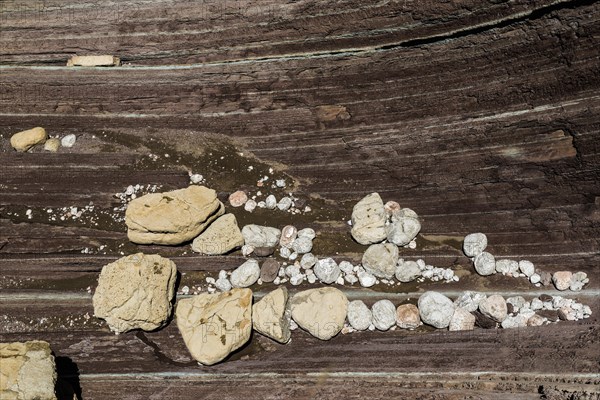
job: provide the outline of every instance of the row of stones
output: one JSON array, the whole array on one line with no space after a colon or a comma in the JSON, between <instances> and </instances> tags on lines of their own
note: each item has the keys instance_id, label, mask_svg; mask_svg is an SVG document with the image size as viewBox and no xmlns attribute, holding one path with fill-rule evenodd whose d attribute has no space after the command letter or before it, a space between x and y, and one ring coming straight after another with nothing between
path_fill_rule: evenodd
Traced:
<instances>
[{"instance_id":1,"label":"row of stones","mask_svg":"<svg viewBox=\"0 0 600 400\"><path fill-rule=\"evenodd\" d=\"M485 251L488 244L487 236L482 233L473 233L466 236L463 242L463 250L466 256L471 258L473 262L475 270L479 275L488 276L496 273L500 273L506 276L519 277L527 277L531 283L538 287L542 285L547 286L552 282L557 290L564 291L564 290L579 291L590 281L585 272L558 271L553 274L540 270L536 270L533 263L527 260L519 260L501 259L497 260L491 253Z\"/></svg>"},{"instance_id":2,"label":"row of stones","mask_svg":"<svg viewBox=\"0 0 600 400\"><path fill-rule=\"evenodd\" d=\"M239 190L229 195L228 200L230 205L235 208L243 206L244 210L251 213L257 208L272 210L277 209L281 211L287 211L293 214L297 214L301 212L306 213L312 211L311 207L305 206L302 210L296 207L296 201L299 200L290 193L289 196L283 196L279 201L274 194L267 195L264 200L257 200L264 194L259 190L250 199L244 190ZM277 188L284 188L286 184L284 179L276 179L272 187ZM268 179L268 175L262 179Z\"/></svg>"},{"instance_id":3,"label":"row of stones","mask_svg":"<svg viewBox=\"0 0 600 400\"><path fill-rule=\"evenodd\" d=\"M37 127L24 131L18 132L11 136L10 142L12 147L19 152L25 152L37 145L44 145L44 150L52 152L57 152L60 146L68 148L72 147L76 141L76 136L73 134L66 135L61 140L55 137L49 138L45 129L41 127Z\"/></svg>"},{"instance_id":4,"label":"row of stones","mask_svg":"<svg viewBox=\"0 0 600 400\"><path fill-rule=\"evenodd\" d=\"M368 329L385 331L395 326L413 330L423 323L439 329L470 330L477 324L484 327L496 327L498 323L504 328L538 325L553 320L587 318L592 314L589 307L568 299L548 296L527 302L521 297L505 299L498 295L486 296L480 293L466 292L454 302L441 293L430 291L421 295L417 305L405 304L395 307L390 300L379 300L370 309L361 301L349 302L344 293L334 287L323 287L299 292L288 300L287 288L280 287L264 296L261 300L252 305L252 290L237 287L219 294L204 293L178 300L175 312L177 325L192 356L201 363L210 365L220 361L249 340L251 329L281 343L287 343L296 324L317 338L328 341L346 327L345 333ZM176 265L170 260L159 256L140 254L124 257L104 267L99 278L99 283L93 298L95 316L106 320L111 330L120 333L134 329L155 330L165 326L172 312L172 300L175 288ZM545 316L542 311L556 311L557 318L552 319L548 312Z\"/></svg>"}]
</instances>

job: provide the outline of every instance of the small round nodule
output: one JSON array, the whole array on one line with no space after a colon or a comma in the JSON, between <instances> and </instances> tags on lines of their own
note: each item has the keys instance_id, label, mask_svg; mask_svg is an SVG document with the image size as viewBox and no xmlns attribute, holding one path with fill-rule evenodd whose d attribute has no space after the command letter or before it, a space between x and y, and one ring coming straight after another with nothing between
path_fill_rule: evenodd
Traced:
<instances>
[{"instance_id":1,"label":"small round nodule","mask_svg":"<svg viewBox=\"0 0 600 400\"><path fill-rule=\"evenodd\" d=\"M487 246L487 238L485 234L481 233L473 233L465 236L463 244L463 250L466 256L473 258L477 256L483 252Z\"/></svg>"},{"instance_id":2,"label":"small round nodule","mask_svg":"<svg viewBox=\"0 0 600 400\"><path fill-rule=\"evenodd\" d=\"M490 275L494 274L496 270L496 266L495 257L491 254L487 252L483 252L475 257L474 264L475 269L478 274L484 276Z\"/></svg>"}]
</instances>

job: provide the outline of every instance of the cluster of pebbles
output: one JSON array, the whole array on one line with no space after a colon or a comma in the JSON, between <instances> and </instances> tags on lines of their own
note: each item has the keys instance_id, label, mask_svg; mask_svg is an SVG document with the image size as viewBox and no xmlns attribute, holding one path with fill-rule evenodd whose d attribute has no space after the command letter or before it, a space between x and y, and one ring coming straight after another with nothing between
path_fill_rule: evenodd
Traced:
<instances>
[{"instance_id":1,"label":"cluster of pebbles","mask_svg":"<svg viewBox=\"0 0 600 400\"><path fill-rule=\"evenodd\" d=\"M229 195L228 201L231 206L235 208L242 207L246 211L252 213L258 208L272 210L278 210L294 214L305 213L312 211L310 207L306 206L302 209L296 207L297 198L291 193L287 196L283 196L278 200L275 195L271 194L267 195L262 201L258 199L265 196L260 190L250 197L244 190L239 190Z\"/></svg>"},{"instance_id":2,"label":"cluster of pebbles","mask_svg":"<svg viewBox=\"0 0 600 400\"><path fill-rule=\"evenodd\" d=\"M564 290L579 291L590 281L586 273L582 272L558 271L553 274L536 269L533 263L527 260L522 260L518 261L509 259L500 259L496 260L495 256L484 250L487 248L488 242L486 235L482 233L473 233L466 236L463 243L463 250L466 256L472 259L475 270L479 275L488 276L497 273L517 278L526 278L537 287L549 285L552 281L557 290L564 291Z\"/></svg>"},{"instance_id":3,"label":"cluster of pebbles","mask_svg":"<svg viewBox=\"0 0 600 400\"><path fill-rule=\"evenodd\" d=\"M57 152L61 146L66 148L70 148L74 146L77 140L76 135L72 134L65 135L61 138L57 137L50 137L44 128L40 127L36 127L31 129L19 132L11 136L10 142L12 147L19 152L26 152L36 146L43 146L44 151Z\"/></svg>"}]
</instances>

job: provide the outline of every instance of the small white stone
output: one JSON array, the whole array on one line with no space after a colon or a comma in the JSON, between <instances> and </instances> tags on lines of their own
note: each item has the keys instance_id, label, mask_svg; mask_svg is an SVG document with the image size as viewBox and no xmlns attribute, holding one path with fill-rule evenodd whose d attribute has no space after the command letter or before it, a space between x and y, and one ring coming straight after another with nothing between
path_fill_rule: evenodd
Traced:
<instances>
[{"instance_id":1,"label":"small white stone","mask_svg":"<svg viewBox=\"0 0 600 400\"><path fill-rule=\"evenodd\" d=\"M265 200L265 204L267 209L275 209L277 205L277 201L275 196L273 195L269 195Z\"/></svg>"},{"instance_id":2,"label":"small white stone","mask_svg":"<svg viewBox=\"0 0 600 400\"><path fill-rule=\"evenodd\" d=\"M411 249L415 249L417 248L417 244L415 240L414 239L412 240L408 243L408 247Z\"/></svg>"},{"instance_id":3,"label":"small white stone","mask_svg":"<svg viewBox=\"0 0 600 400\"><path fill-rule=\"evenodd\" d=\"M294 330L298 329L298 325L297 324L294 320L290 320L289 327L289 329L293 331Z\"/></svg>"},{"instance_id":4,"label":"small white stone","mask_svg":"<svg viewBox=\"0 0 600 400\"><path fill-rule=\"evenodd\" d=\"M392 302L388 300L380 300L375 303L372 307L372 313L373 323L378 330L385 331L389 330L396 322L396 308Z\"/></svg>"},{"instance_id":5,"label":"small white stone","mask_svg":"<svg viewBox=\"0 0 600 400\"><path fill-rule=\"evenodd\" d=\"M312 274L307 274L307 281L311 284L312 284L316 283L317 279L316 275Z\"/></svg>"},{"instance_id":6,"label":"small white stone","mask_svg":"<svg viewBox=\"0 0 600 400\"><path fill-rule=\"evenodd\" d=\"M318 261L314 268L314 272L321 282L328 284L330 284L336 281L340 275L340 270L336 262L331 258L326 258Z\"/></svg>"},{"instance_id":7,"label":"small white stone","mask_svg":"<svg viewBox=\"0 0 600 400\"><path fill-rule=\"evenodd\" d=\"M232 272L231 277L231 282L232 286L239 288L243 288L248 287L254 284L258 279L260 275L260 269L258 261L253 259L249 259Z\"/></svg>"},{"instance_id":8,"label":"small white stone","mask_svg":"<svg viewBox=\"0 0 600 400\"><path fill-rule=\"evenodd\" d=\"M258 202L257 203L257 207L262 208L266 208L266 203L264 201L260 201Z\"/></svg>"},{"instance_id":9,"label":"small white stone","mask_svg":"<svg viewBox=\"0 0 600 400\"><path fill-rule=\"evenodd\" d=\"M344 285L345 281L344 282L344 277L341 275L337 278L336 283L339 285Z\"/></svg>"},{"instance_id":10,"label":"small white stone","mask_svg":"<svg viewBox=\"0 0 600 400\"><path fill-rule=\"evenodd\" d=\"M339 267L341 271L347 274L351 274L353 271L354 266L350 262L346 261L342 261L339 263Z\"/></svg>"},{"instance_id":11,"label":"small white stone","mask_svg":"<svg viewBox=\"0 0 600 400\"><path fill-rule=\"evenodd\" d=\"M531 310L539 310L543 308L543 302L538 298L534 298L531 302L531 307L530 305Z\"/></svg>"},{"instance_id":12,"label":"small white stone","mask_svg":"<svg viewBox=\"0 0 600 400\"><path fill-rule=\"evenodd\" d=\"M215 279L212 277L207 277L205 280L207 284L213 284L215 283Z\"/></svg>"},{"instance_id":13,"label":"small white stone","mask_svg":"<svg viewBox=\"0 0 600 400\"><path fill-rule=\"evenodd\" d=\"M204 179L202 175L198 174L192 174L190 177L190 181L194 184L196 184L201 183Z\"/></svg>"},{"instance_id":14,"label":"small white stone","mask_svg":"<svg viewBox=\"0 0 600 400\"><path fill-rule=\"evenodd\" d=\"M366 271L361 267L358 271L357 274L360 285L364 287L370 287L376 284L376 277Z\"/></svg>"},{"instance_id":15,"label":"small white stone","mask_svg":"<svg viewBox=\"0 0 600 400\"><path fill-rule=\"evenodd\" d=\"M280 256L286 259L288 259L292 253L290 249L286 247L281 247L280 250Z\"/></svg>"},{"instance_id":16,"label":"small white stone","mask_svg":"<svg viewBox=\"0 0 600 400\"><path fill-rule=\"evenodd\" d=\"M304 228L297 232L297 237L301 237L306 238L310 240L313 240L316 236L316 232L311 228Z\"/></svg>"},{"instance_id":17,"label":"small white stone","mask_svg":"<svg viewBox=\"0 0 600 400\"><path fill-rule=\"evenodd\" d=\"M358 278L353 274L346 274L344 277L344 278L349 284L353 284L357 282L358 282Z\"/></svg>"},{"instance_id":18,"label":"small white stone","mask_svg":"<svg viewBox=\"0 0 600 400\"><path fill-rule=\"evenodd\" d=\"M188 286L183 286L181 290L183 292L181 293L185 295L189 294L190 289L189 288Z\"/></svg>"},{"instance_id":19,"label":"small white stone","mask_svg":"<svg viewBox=\"0 0 600 400\"><path fill-rule=\"evenodd\" d=\"M290 283L295 286L301 284L304 279L305 276L302 274L298 274L296 275L295 275L290 278Z\"/></svg>"},{"instance_id":20,"label":"small white stone","mask_svg":"<svg viewBox=\"0 0 600 400\"><path fill-rule=\"evenodd\" d=\"M227 271L223 270L220 270L218 277L220 279L227 279L228 277Z\"/></svg>"},{"instance_id":21,"label":"small white stone","mask_svg":"<svg viewBox=\"0 0 600 400\"><path fill-rule=\"evenodd\" d=\"M289 260L293 260L292 261L297 259L298 257L298 253L296 252L292 252L289 257Z\"/></svg>"},{"instance_id":22,"label":"small white stone","mask_svg":"<svg viewBox=\"0 0 600 400\"><path fill-rule=\"evenodd\" d=\"M349 324L355 329L359 331L363 331L369 328L372 324L372 313L362 300L355 300L350 302L348 306L347 317Z\"/></svg>"},{"instance_id":23,"label":"small white stone","mask_svg":"<svg viewBox=\"0 0 600 400\"><path fill-rule=\"evenodd\" d=\"M533 284L538 284L541 280L541 276L539 274L535 273L529 277L530 282Z\"/></svg>"},{"instance_id":24,"label":"small white stone","mask_svg":"<svg viewBox=\"0 0 600 400\"><path fill-rule=\"evenodd\" d=\"M221 291L224 292L231 290L232 286L230 282L227 278L220 278L216 280L215 285L216 288Z\"/></svg>"},{"instance_id":25,"label":"small white stone","mask_svg":"<svg viewBox=\"0 0 600 400\"><path fill-rule=\"evenodd\" d=\"M288 197L283 197L277 204L277 208L281 210L281 211L285 211L289 210L292 205L292 199Z\"/></svg>"},{"instance_id":26,"label":"small white stone","mask_svg":"<svg viewBox=\"0 0 600 400\"><path fill-rule=\"evenodd\" d=\"M286 187L286 184L284 179L277 179L275 182L276 186L280 188L282 188Z\"/></svg>"},{"instance_id":27,"label":"small white stone","mask_svg":"<svg viewBox=\"0 0 600 400\"><path fill-rule=\"evenodd\" d=\"M73 147L77 139L75 135L74 134L71 134L67 135L61 139L61 145L64 147L68 148Z\"/></svg>"},{"instance_id":28,"label":"small white stone","mask_svg":"<svg viewBox=\"0 0 600 400\"><path fill-rule=\"evenodd\" d=\"M300 261L300 264L303 269L308 269L314 266L318 260L316 256L315 256L311 253L307 253L302 256L302 257Z\"/></svg>"},{"instance_id":29,"label":"small white stone","mask_svg":"<svg viewBox=\"0 0 600 400\"><path fill-rule=\"evenodd\" d=\"M531 262L527 260L520 260L519 263L519 268L522 273L527 277L531 277L535 272L534 264Z\"/></svg>"},{"instance_id":30,"label":"small white stone","mask_svg":"<svg viewBox=\"0 0 600 400\"><path fill-rule=\"evenodd\" d=\"M303 236L304 237L299 237L294 240L292 244L292 249L299 254L304 254L309 253L312 249L313 245L312 240L308 238Z\"/></svg>"},{"instance_id":31,"label":"small white stone","mask_svg":"<svg viewBox=\"0 0 600 400\"><path fill-rule=\"evenodd\" d=\"M300 275L300 270L298 266L294 265L290 265L285 268L285 275L289 277L292 277L296 275Z\"/></svg>"},{"instance_id":32,"label":"small white stone","mask_svg":"<svg viewBox=\"0 0 600 400\"><path fill-rule=\"evenodd\" d=\"M253 212L255 209L257 205L256 201L251 199L250 199L245 203L244 207L245 211L249 212Z\"/></svg>"},{"instance_id":33,"label":"small white stone","mask_svg":"<svg viewBox=\"0 0 600 400\"><path fill-rule=\"evenodd\" d=\"M481 254L486 248L488 243L486 235L482 233L473 233L465 236L463 243L463 250L466 256L471 257L475 257Z\"/></svg>"},{"instance_id":34,"label":"small white stone","mask_svg":"<svg viewBox=\"0 0 600 400\"><path fill-rule=\"evenodd\" d=\"M245 256L247 256L253 253L254 251L254 247L250 245L243 245L241 251L242 249L242 254Z\"/></svg>"}]
</instances>

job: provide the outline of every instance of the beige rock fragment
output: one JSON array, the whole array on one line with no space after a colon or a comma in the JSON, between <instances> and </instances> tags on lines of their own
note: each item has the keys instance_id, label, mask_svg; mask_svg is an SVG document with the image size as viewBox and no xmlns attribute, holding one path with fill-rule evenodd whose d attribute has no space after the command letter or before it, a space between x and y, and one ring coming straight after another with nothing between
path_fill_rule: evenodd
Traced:
<instances>
[{"instance_id":1,"label":"beige rock fragment","mask_svg":"<svg viewBox=\"0 0 600 400\"><path fill-rule=\"evenodd\" d=\"M55 361L48 343L44 341L31 341L27 342L0 343L0 398L4 400L55 400L55 384L57 379Z\"/></svg>"},{"instance_id":2,"label":"beige rock fragment","mask_svg":"<svg viewBox=\"0 0 600 400\"><path fill-rule=\"evenodd\" d=\"M244 345L250 338L252 327L252 291L248 289L232 289L231 291L215 294L202 294L186 299L178 300L176 311L177 325L187 347L194 359L205 365L211 365L223 360L232 352Z\"/></svg>"},{"instance_id":3,"label":"beige rock fragment","mask_svg":"<svg viewBox=\"0 0 600 400\"><path fill-rule=\"evenodd\" d=\"M140 329L148 331L155 330L165 325L171 314L177 272L175 264L170 260L157 255L146 255L142 253L138 253L120 259L103 267L93 299L94 313L96 317L106 320L111 330L118 334L134 329Z\"/></svg>"},{"instance_id":4,"label":"beige rock fragment","mask_svg":"<svg viewBox=\"0 0 600 400\"><path fill-rule=\"evenodd\" d=\"M23 152L27 151L35 145L44 143L47 139L47 134L44 128L40 127L36 127L31 129L19 132L11 136L10 142L12 147L19 152Z\"/></svg>"},{"instance_id":5,"label":"beige rock fragment","mask_svg":"<svg viewBox=\"0 0 600 400\"><path fill-rule=\"evenodd\" d=\"M192 251L209 255L216 255L225 254L237 248L241 247L244 243L244 239L238 226L236 218L233 214L226 214L216 219L203 233L202 233L192 242Z\"/></svg>"},{"instance_id":6,"label":"beige rock fragment","mask_svg":"<svg viewBox=\"0 0 600 400\"><path fill-rule=\"evenodd\" d=\"M187 188L168 192L148 194L133 200L128 205L125 216L125 221L128 228L128 237L130 241L140 244L150 244L177 245L194 239L208 227L215 219L224 214L224 206L217 198L215 191L203 186L192 185Z\"/></svg>"}]
</instances>

